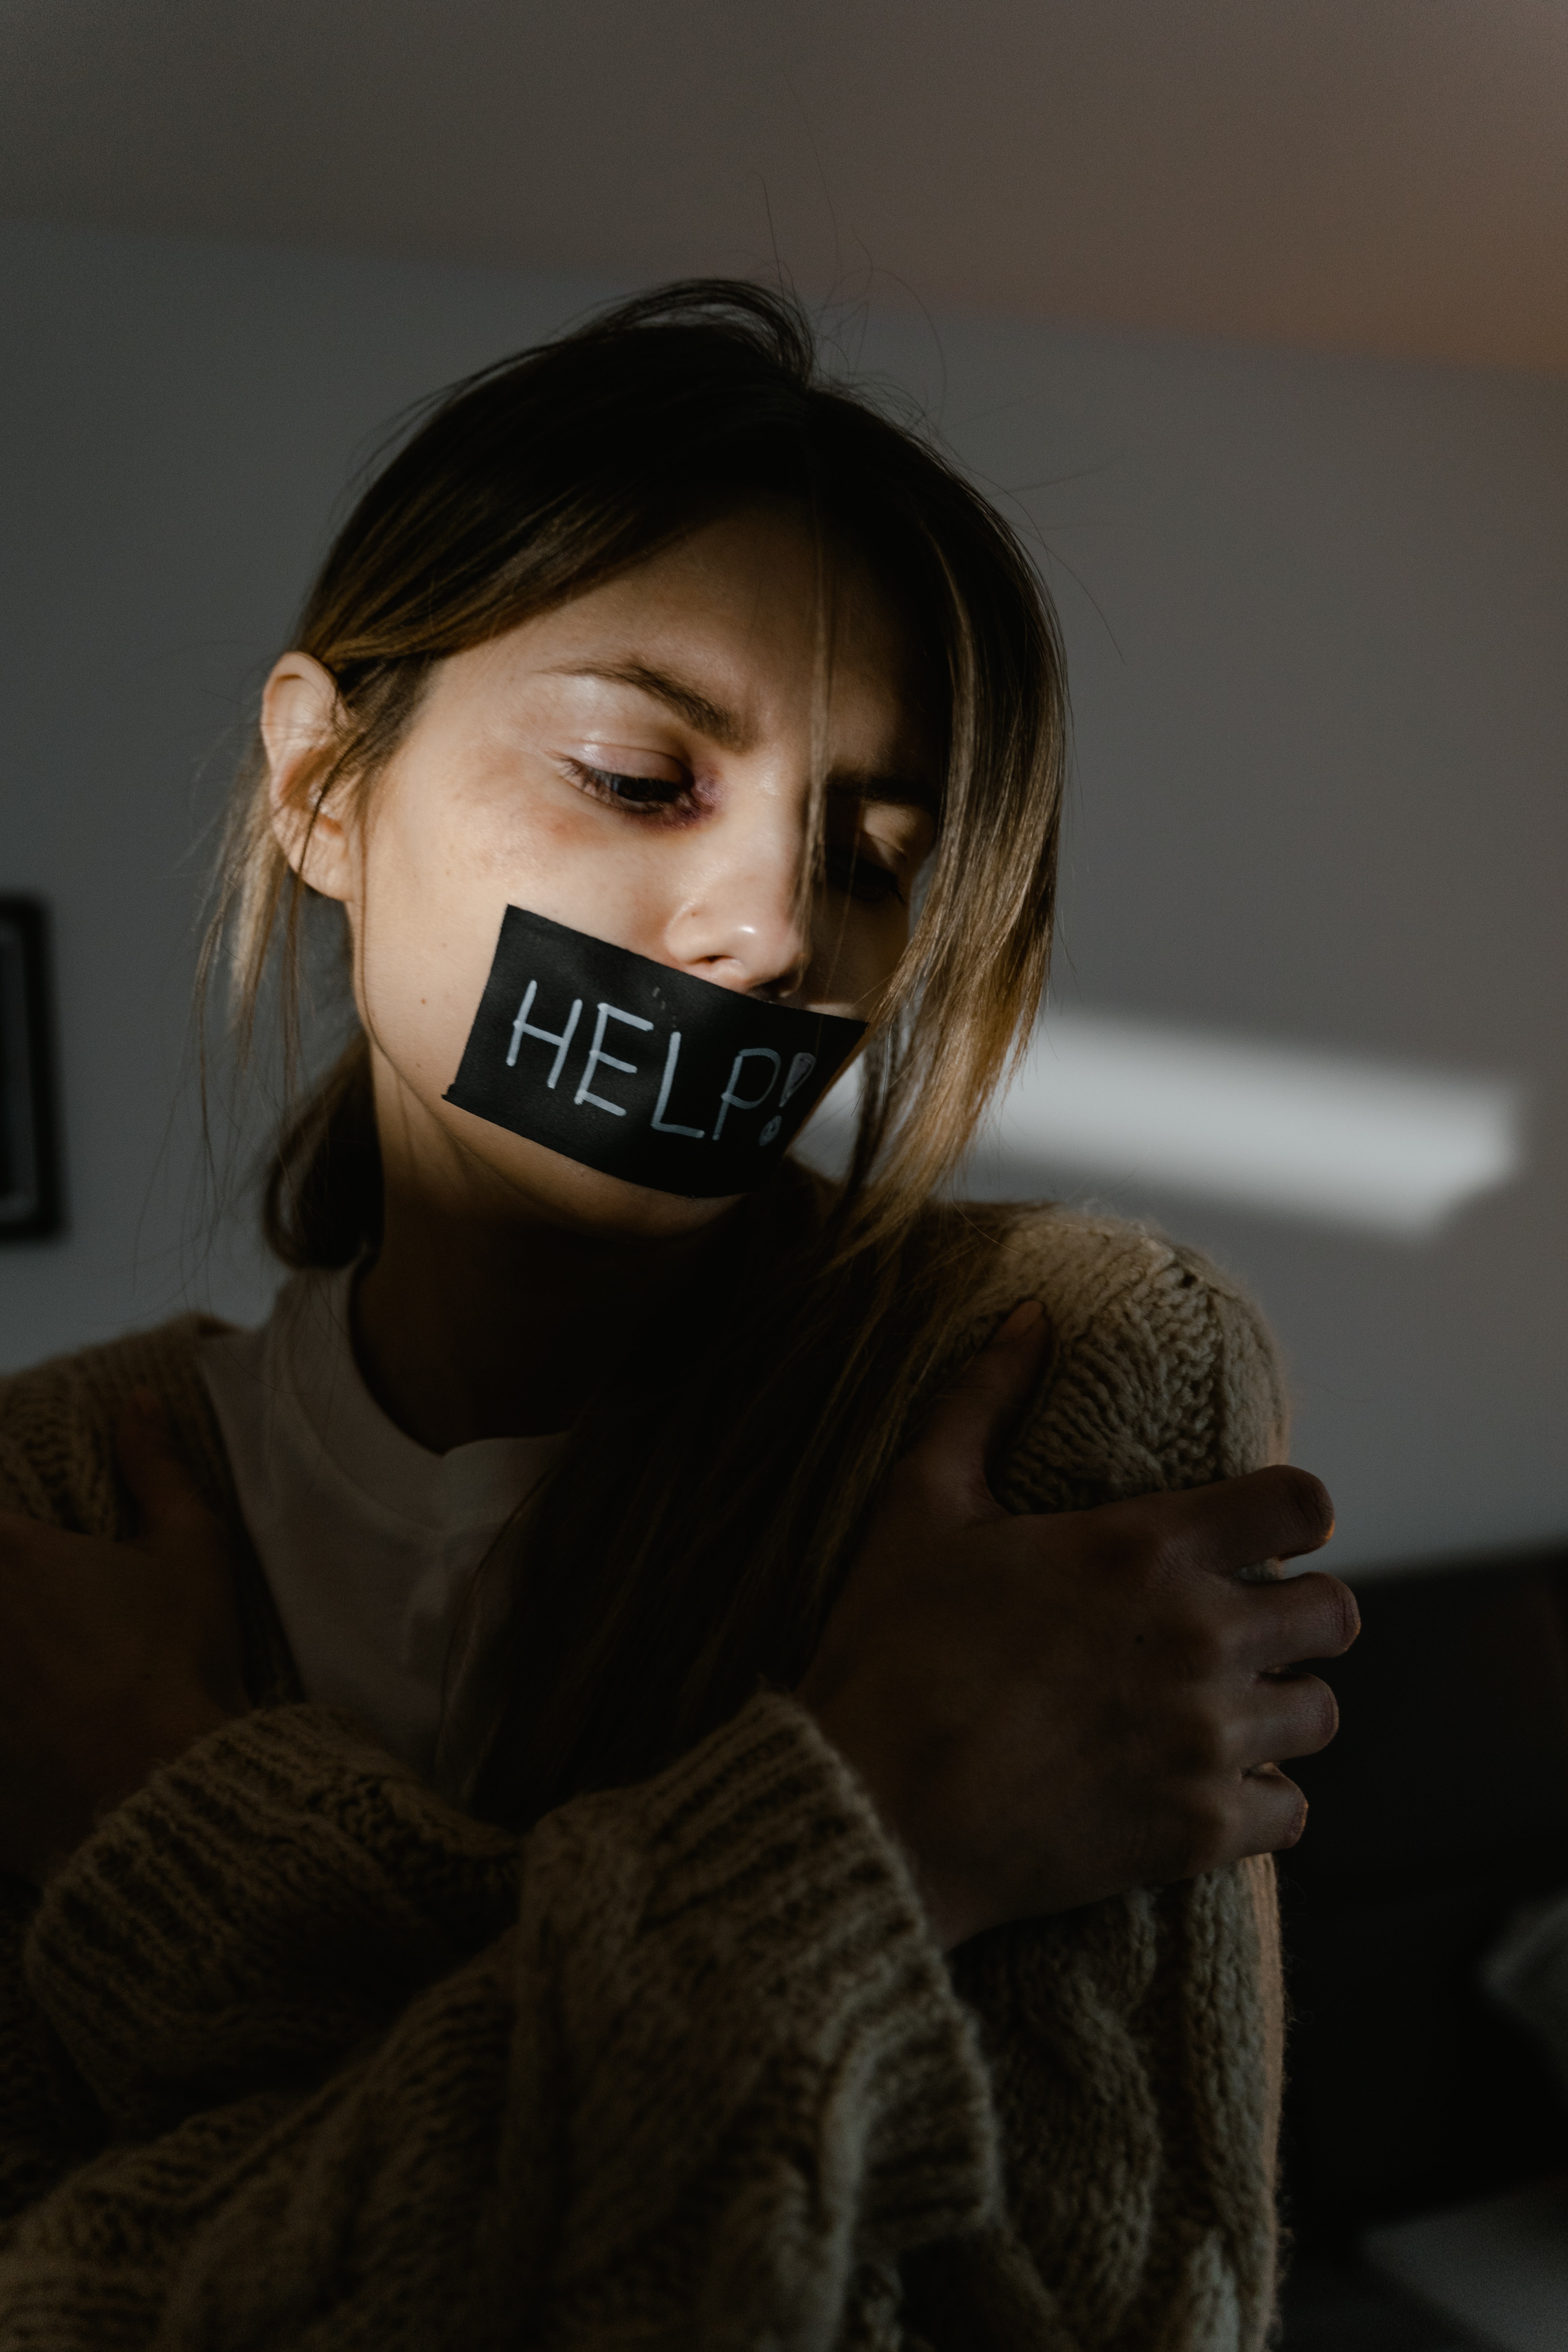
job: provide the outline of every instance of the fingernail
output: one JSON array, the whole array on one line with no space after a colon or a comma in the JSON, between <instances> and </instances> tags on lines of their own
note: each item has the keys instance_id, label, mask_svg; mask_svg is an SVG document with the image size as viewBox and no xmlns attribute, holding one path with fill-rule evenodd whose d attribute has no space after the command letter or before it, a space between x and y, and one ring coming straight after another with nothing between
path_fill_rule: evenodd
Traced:
<instances>
[{"instance_id":1,"label":"fingernail","mask_svg":"<svg viewBox=\"0 0 1568 2352\"><path fill-rule=\"evenodd\" d=\"M1038 1323L1044 1313L1042 1303L1031 1300L1022 1303L1012 1310L994 1334L994 1343L1012 1341L1024 1336Z\"/></svg>"}]
</instances>

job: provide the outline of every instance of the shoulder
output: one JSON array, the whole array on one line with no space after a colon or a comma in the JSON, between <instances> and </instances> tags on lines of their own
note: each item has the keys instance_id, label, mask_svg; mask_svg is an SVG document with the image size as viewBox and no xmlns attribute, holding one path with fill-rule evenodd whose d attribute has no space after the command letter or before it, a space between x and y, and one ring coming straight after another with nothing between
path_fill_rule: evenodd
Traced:
<instances>
[{"instance_id":1,"label":"shoulder","mask_svg":"<svg viewBox=\"0 0 1568 2352\"><path fill-rule=\"evenodd\" d=\"M112 1462L113 1428L121 1405L134 1389L148 1388L159 1397L182 1451L205 1486L222 1486L223 1451L196 1360L200 1342L230 1328L214 1318L189 1314L158 1327L50 1360L0 1380L0 1506L64 1527L104 1535L119 1533L124 1507Z\"/></svg>"},{"instance_id":2,"label":"shoulder","mask_svg":"<svg viewBox=\"0 0 1568 2352\"><path fill-rule=\"evenodd\" d=\"M975 1284L965 1341L977 1346L1015 1303L1037 1297L1051 1318L1057 1342L1049 1367L1010 1450L1000 1490L1016 1507L1062 1510L1160 1488L1196 1486L1285 1458L1289 1401L1280 1352L1258 1307L1243 1286L1197 1252L1139 1224L1048 1205L997 1207L988 1203L958 1208L976 1237Z\"/></svg>"}]
</instances>

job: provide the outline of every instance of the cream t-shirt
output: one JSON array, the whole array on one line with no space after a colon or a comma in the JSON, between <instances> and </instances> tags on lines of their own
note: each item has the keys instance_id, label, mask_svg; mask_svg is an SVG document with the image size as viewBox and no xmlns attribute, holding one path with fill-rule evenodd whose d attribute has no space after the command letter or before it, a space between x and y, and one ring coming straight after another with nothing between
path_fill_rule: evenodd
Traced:
<instances>
[{"instance_id":1,"label":"cream t-shirt","mask_svg":"<svg viewBox=\"0 0 1568 2352\"><path fill-rule=\"evenodd\" d=\"M308 1699L351 1711L389 1748L449 1797L460 1796L488 1727L482 1685L486 1637L496 1629L503 1600L496 1578L480 1579L473 1608L463 1610L479 1563L560 1452L565 1434L480 1440L434 1454L397 1429L371 1397L354 1361L348 1313L354 1267L332 1274L300 1274L285 1286L267 1323L202 1342L197 1359L222 1431L244 1517L269 1585Z\"/></svg>"}]
</instances>

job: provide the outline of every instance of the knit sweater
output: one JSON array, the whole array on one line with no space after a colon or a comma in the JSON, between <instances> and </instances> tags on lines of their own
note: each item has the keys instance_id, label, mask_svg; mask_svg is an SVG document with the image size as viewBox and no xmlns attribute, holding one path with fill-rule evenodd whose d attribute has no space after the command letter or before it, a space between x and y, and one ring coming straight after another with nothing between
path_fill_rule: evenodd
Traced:
<instances>
[{"instance_id":1,"label":"knit sweater","mask_svg":"<svg viewBox=\"0 0 1568 2352\"><path fill-rule=\"evenodd\" d=\"M627 2347L708 2352L1258 2352L1271 2320L1280 2003L1272 1866L1265 1860L990 1932L943 1960L897 1849L845 1763L791 1699L765 1694L654 1780L567 1802L521 1839L466 1818L346 1719L304 1703L244 1531L193 1350L211 1324L191 1317L0 1383L0 1503L69 1528L122 1536L129 1510L112 1468L112 1421L132 1386L153 1385L209 1499L234 1525L255 1711L207 1737L106 1817L43 1894L6 1881L0 1964L0 2329L2 2352L349 2352L349 2347ZM1041 1210L999 1235L973 1302L971 1348L1021 1296L1043 1299L1059 1342L998 1481L1009 1507L1052 1511L1239 1474L1281 1455L1284 1415L1279 1369L1254 1307L1194 1254L1112 1222Z\"/></svg>"}]
</instances>

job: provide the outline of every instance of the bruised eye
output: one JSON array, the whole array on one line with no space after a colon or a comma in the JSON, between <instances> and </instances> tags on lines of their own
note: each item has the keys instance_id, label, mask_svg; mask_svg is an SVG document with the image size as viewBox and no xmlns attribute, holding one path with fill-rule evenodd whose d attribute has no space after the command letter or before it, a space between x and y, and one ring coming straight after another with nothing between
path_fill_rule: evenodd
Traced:
<instances>
[{"instance_id":1,"label":"bruised eye","mask_svg":"<svg viewBox=\"0 0 1568 2352\"><path fill-rule=\"evenodd\" d=\"M696 806L694 788L689 777L669 778L634 774L601 767L569 758L563 762L574 783L590 797L636 815L663 815L686 813Z\"/></svg>"},{"instance_id":2,"label":"bruised eye","mask_svg":"<svg viewBox=\"0 0 1568 2352\"><path fill-rule=\"evenodd\" d=\"M896 871L844 845L828 844L825 856L825 876L829 887L844 892L863 903L878 904L895 899L903 904L903 895Z\"/></svg>"}]
</instances>

